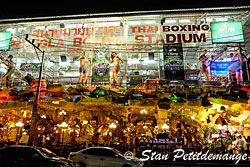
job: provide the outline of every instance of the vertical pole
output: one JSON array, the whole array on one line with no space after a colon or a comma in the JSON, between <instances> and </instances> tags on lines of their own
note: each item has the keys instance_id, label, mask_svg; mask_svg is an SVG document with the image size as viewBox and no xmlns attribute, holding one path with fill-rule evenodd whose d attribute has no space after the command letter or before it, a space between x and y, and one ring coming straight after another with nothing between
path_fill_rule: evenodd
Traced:
<instances>
[{"instance_id":1,"label":"vertical pole","mask_svg":"<svg viewBox=\"0 0 250 167\"><path fill-rule=\"evenodd\" d=\"M38 116L39 97L40 91L41 82L43 69L44 57L44 51L42 51L42 60L40 68L39 75L38 85L35 98L34 101L32 115L31 121L30 134L29 141L29 145L36 145L38 141L37 130L37 126L36 128L37 122L39 117Z\"/></svg>"}]
</instances>

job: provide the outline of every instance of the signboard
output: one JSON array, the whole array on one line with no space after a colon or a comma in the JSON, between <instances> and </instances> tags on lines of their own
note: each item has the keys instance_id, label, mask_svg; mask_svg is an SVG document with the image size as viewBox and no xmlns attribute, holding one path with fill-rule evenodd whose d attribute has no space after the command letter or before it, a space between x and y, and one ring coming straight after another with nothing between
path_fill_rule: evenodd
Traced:
<instances>
[{"instance_id":1,"label":"signboard","mask_svg":"<svg viewBox=\"0 0 250 167\"><path fill-rule=\"evenodd\" d=\"M210 64L210 70L221 71L233 71L239 69L241 65L240 66L240 62L239 60L237 61L221 62L217 62L211 61Z\"/></svg>"},{"instance_id":2,"label":"signboard","mask_svg":"<svg viewBox=\"0 0 250 167\"><path fill-rule=\"evenodd\" d=\"M93 60L92 67L92 82L99 82L108 81L110 76L109 74L110 68L109 63L110 63L108 59L107 58L109 54L109 50L108 47L104 46L99 46L101 47L96 47L94 50Z\"/></svg>"},{"instance_id":3,"label":"signboard","mask_svg":"<svg viewBox=\"0 0 250 167\"><path fill-rule=\"evenodd\" d=\"M241 22L213 22L215 23L211 23L211 27L212 43L230 43L228 42L237 43L244 42L244 40L242 26Z\"/></svg>"},{"instance_id":4,"label":"signboard","mask_svg":"<svg viewBox=\"0 0 250 167\"><path fill-rule=\"evenodd\" d=\"M9 46L11 38L11 32L0 32L0 50L8 50L9 48Z\"/></svg>"},{"instance_id":5,"label":"signboard","mask_svg":"<svg viewBox=\"0 0 250 167\"><path fill-rule=\"evenodd\" d=\"M42 64L38 63L22 63L20 66L20 71L31 72L35 72L40 70L40 65Z\"/></svg>"},{"instance_id":6,"label":"signboard","mask_svg":"<svg viewBox=\"0 0 250 167\"><path fill-rule=\"evenodd\" d=\"M227 71L215 71L215 74L213 75L218 76L226 76L230 73Z\"/></svg>"},{"instance_id":7,"label":"signboard","mask_svg":"<svg viewBox=\"0 0 250 167\"><path fill-rule=\"evenodd\" d=\"M169 80L184 80L184 72L183 55L183 51L182 44L180 43L176 43L172 44L164 44L163 47L164 62L165 78Z\"/></svg>"},{"instance_id":8,"label":"signboard","mask_svg":"<svg viewBox=\"0 0 250 167\"><path fill-rule=\"evenodd\" d=\"M191 43L195 44L208 42L210 36L210 25L206 24L196 24L192 23L186 24L187 23L179 24L168 24L160 26L156 23L147 25L146 24L134 25L124 24L124 26L108 26L109 24L116 23L118 21L113 22L109 21L100 26L98 23L91 25L86 24L82 27L82 23L72 25L72 24L65 24L65 28L49 28L45 29L38 27L33 27L31 39L36 39L35 42L36 45L40 44L40 47L44 49L60 49L61 47L65 48L69 54L80 53L84 51L92 51L96 45L109 45L109 50L115 50L120 52L118 53L137 52L145 52L152 53L157 52L160 48L157 44L183 43L184 46L187 43ZM28 42L23 39L15 39L11 45L13 49L22 49L33 48ZM28 31L24 30L23 34L30 34L30 27ZM72 46L70 47L64 47L66 46Z\"/></svg>"}]
</instances>

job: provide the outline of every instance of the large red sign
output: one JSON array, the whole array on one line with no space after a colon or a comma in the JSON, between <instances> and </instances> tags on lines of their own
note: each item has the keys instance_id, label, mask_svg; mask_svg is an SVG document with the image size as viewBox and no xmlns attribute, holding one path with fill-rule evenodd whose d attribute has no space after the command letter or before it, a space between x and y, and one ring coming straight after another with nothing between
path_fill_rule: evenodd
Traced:
<instances>
[{"instance_id":1,"label":"large red sign","mask_svg":"<svg viewBox=\"0 0 250 167\"><path fill-rule=\"evenodd\" d=\"M120 26L100 27L76 28L67 28L47 30L41 29L33 30L32 34L32 38L35 39L35 43L40 45L40 47L67 47L69 52L69 53L76 52L80 52L84 49L87 50L91 50L96 44L108 45L110 44L109 48L113 50L117 50L120 52L149 51L153 51L153 44L183 43L195 43L206 42L206 33L208 33L210 29L209 25L205 24L203 25L165 25L160 27L161 29L157 26L132 26L128 27L128 33L133 35L132 39L133 43L127 43L128 36L124 36L124 27ZM13 48L27 48L31 47L26 41L17 40L13 42ZM66 36L67 40L64 40Z\"/></svg>"}]
</instances>

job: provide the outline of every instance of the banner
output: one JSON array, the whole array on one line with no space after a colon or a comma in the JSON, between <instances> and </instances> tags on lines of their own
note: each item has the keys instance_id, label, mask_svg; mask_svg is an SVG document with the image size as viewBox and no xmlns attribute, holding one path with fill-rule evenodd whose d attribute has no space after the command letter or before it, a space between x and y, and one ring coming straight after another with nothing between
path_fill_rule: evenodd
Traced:
<instances>
[{"instance_id":1,"label":"banner","mask_svg":"<svg viewBox=\"0 0 250 167\"><path fill-rule=\"evenodd\" d=\"M99 82L108 81L110 76L109 74L110 68L109 63L110 63L107 57L110 55L108 47L104 46L102 47L98 47L94 48L93 62L92 65L92 82Z\"/></svg>"},{"instance_id":2,"label":"banner","mask_svg":"<svg viewBox=\"0 0 250 167\"><path fill-rule=\"evenodd\" d=\"M11 32L0 32L0 50L8 50L9 48L11 37Z\"/></svg>"},{"instance_id":3,"label":"banner","mask_svg":"<svg viewBox=\"0 0 250 167\"><path fill-rule=\"evenodd\" d=\"M240 61L239 60L237 61L221 62L217 62L211 61L210 64L210 70L221 71L234 71L240 69L241 67Z\"/></svg>"},{"instance_id":4,"label":"banner","mask_svg":"<svg viewBox=\"0 0 250 167\"><path fill-rule=\"evenodd\" d=\"M243 33L242 26L241 22L213 22L215 23L211 23L211 29L212 39L212 43L229 43L227 42L235 43L244 42L244 38Z\"/></svg>"},{"instance_id":5,"label":"banner","mask_svg":"<svg viewBox=\"0 0 250 167\"><path fill-rule=\"evenodd\" d=\"M163 47L164 65L165 74L165 78L169 80L184 80L184 72L183 55L183 51L182 44L180 43L176 43L174 44L164 44Z\"/></svg>"},{"instance_id":6,"label":"banner","mask_svg":"<svg viewBox=\"0 0 250 167\"><path fill-rule=\"evenodd\" d=\"M22 63L20 66L20 71L31 72L36 72L40 70L40 65L42 64L38 63Z\"/></svg>"}]
</instances>

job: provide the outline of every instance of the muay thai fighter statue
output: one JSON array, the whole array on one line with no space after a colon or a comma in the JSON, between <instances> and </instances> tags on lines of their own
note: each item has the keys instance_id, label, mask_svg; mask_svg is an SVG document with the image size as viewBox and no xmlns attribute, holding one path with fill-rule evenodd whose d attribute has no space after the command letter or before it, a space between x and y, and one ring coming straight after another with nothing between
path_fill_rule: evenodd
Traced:
<instances>
[{"instance_id":1,"label":"muay thai fighter statue","mask_svg":"<svg viewBox=\"0 0 250 167\"><path fill-rule=\"evenodd\" d=\"M207 65L205 64L209 64L209 60L206 56L207 52L207 50L205 50L201 53L203 54L199 57L199 62L201 63L200 66L201 66L200 68L201 72L205 78L206 79L206 83L210 82L209 81L209 72L207 68Z\"/></svg>"},{"instance_id":2,"label":"muay thai fighter statue","mask_svg":"<svg viewBox=\"0 0 250 167\"><path fill-rule=\"evenodd\" d=\"M242 69L243 71L243 64L245 60L247 62L248 60L246 56L242 53L242 49L240 46L237 50L235 55L231 58L233 62L234 61L239 61L239 65L235 70L236 74L236 78L237 82L238 85L242 83L240 82L243 82L243 74Z\"/></svg>"},{"instance_id":3,"label":"muay thai fighter statue","mask_svg":"<svg viewBox=\"0 0 250 167\"><path fill-rule=\"evenodd\" d=\"M8 59L4 59L3 57L0 57L1 61L2 59L3 64L5 64L8 68L7 72L6 73L3 77L3 87L7 87L9 88L10 86L9 81L11 76L14 71L14 63L12 59L14 58L12 57L14 56L10 55L9 54Z\"/></svg>"},{"instance_id":4,"label":"muay thai fighter statue","mask_svg":"<svg viewBox=\"0 0 250 167\"><path fill-rule=\"evenodd\" d=\"M118 78L118 74L120 70L120 63L123 63L123 61L119 58L115 52L112 52L111 55L113 57L112 60L110 56L108 57L111 64L115 63L114 64L114 66L111 77L110 78L110 83L113 89L114 86L113 81L114 76L115 78L115 80L118 88L120 86L119 83Z\"/></svg>"},{"instance_id":5,"label":"muay thai fighter statue","mask_svg":"<svg viewBox=\"0 0 250 167\"><path fill-rule=\"evenodd\" d=\"M80 76L78 82L78 84L80 84L83 78L83 74L84 75L84 79L82 84L85 85L87 78L87 67L89 63L90 65L90 61L87 59L86 59L85 55L85 51L82 56L83 57L81 57L78 59L76 60L80 61L80 70L79 68Z\"/></svg>"}]
</instances>

